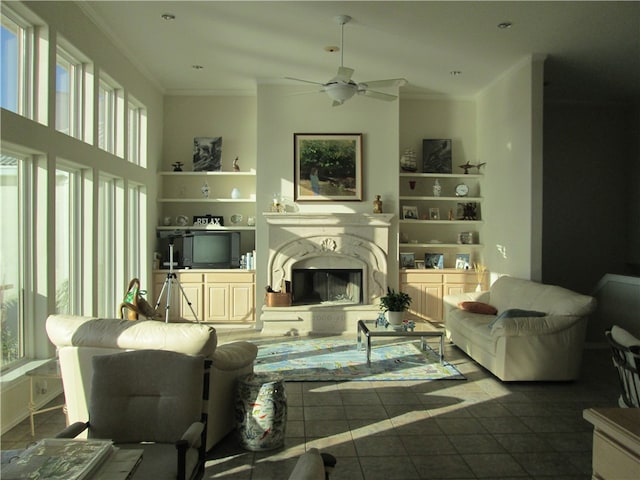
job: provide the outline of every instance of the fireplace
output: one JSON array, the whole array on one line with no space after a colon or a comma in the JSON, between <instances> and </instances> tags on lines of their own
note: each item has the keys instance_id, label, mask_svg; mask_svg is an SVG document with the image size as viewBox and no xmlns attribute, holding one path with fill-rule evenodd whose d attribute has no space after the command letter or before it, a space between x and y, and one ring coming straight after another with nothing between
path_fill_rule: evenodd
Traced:
<instances>
[{"instance_id":1,"label":"fireplace","mask_svg":"<svg viewBox=\"0 0 640 480\"><path fill-rule=\"evenodd\" d=\"M291 278L291 288L294 305L339 304L362 304L362 269L307 269L293 268Z\"/></svg>"},{"instance_id":2,"label":"fireplace","mask_svg":"<svg viewBox=\"0 0 640 480\"><path fill-rule=\"evenodd\" d=\"M355 330L358 319L375 319L379 311L379 299L385 292L387 287L389 236L392 214L322 213L264 213L268 228L269 257L267 264L268 284L277 291L283 285L288 284L292 286L294 304L289 307L271 307L263 306L260 318L263 332L338 333Z\"/></svg>"}]
</instances>

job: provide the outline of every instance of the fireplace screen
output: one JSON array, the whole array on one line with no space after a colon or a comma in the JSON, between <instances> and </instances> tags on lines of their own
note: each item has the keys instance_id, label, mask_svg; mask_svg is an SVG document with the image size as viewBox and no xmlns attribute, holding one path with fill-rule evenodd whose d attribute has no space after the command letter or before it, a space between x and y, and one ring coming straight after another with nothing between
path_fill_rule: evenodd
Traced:
<instances>
[{"instance_id":1,"label":"fireplace screen","mask_svg":"<svg viewBox=\"0 0 640 480\"><path fill-rule=\"evenodd\" d=\"M300 305L331 303L361 304L363 301L362 270L358 269L292 269L292 286L293 304Z\"/></svg>"}]
</instances>

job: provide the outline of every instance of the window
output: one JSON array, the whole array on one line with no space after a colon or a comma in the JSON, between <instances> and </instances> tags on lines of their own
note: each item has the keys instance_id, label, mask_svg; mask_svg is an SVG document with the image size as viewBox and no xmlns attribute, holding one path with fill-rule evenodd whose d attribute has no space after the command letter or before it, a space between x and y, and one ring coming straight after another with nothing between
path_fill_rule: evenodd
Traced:
<instances>
[{"instance_id":1,"label":"window","mask_svg":"<svg viewBox=\"0 0 640 480\"><path fill-rule=\"evenodd\" d=\"M124 265L124 248L123 239L124 205L123 182L119 179L103 175L99 177L98 196L98 237L97 241L98 257L97 273L98 285L98 315L108 317L114 317L119 303L126 287L123 269Z\"/></svg>"},{"instance_id":2,"label":"window","mask_svg":"<svg viewBox=\"0 0 640 480\"><path fill-rule=\"evenodd\" d=\"M31 224L25 204L27 196L32 189L29 180L27 158L9 154L0 155L0 197L1 201L0 218L5 234L0 236L0 314L2 355L0 364L3 369L24 357L25 353L24 334L24 305L25 277L27 273L25 239L29 238L28 234ZM6 234L10 230L14 234Z\"/></svg>"},{"instance_id":3,"label":"window","mask_svg":"<svg viewBox=\"0 0 640 480\"><path fill-rule=\"evenodd\" d=\"M128 188L128 231L126 244L128 256L127 275L128 278L138 277L144 286L146 284L145 280L148 256L146 243L147 235L146 224L147 226L146 207L146 190L144 186L129 183Z\"/></svg>"},{"instance_id":4,"label":"window","mask_svg":"<svg viewBox=\"0 0 640 480\"><path fill-rule=\"evenodd\" d=\"M98 90L98 145L101 149L120 157L124 157L124 147L123 130L124 120L123 118L124 112L123 108L124 102L122 89L104 75L101 75Z\"/></svg>"},{"instance_id":5,"label":"window","mask_svg":"<svg viewBox=\"0 0 640 480\"><path fill-rule=\"evenodd\" d=\"M67 314L82 314L81 303L83 284L81 273L82 256L78 253L83 250L81 237L82 225L81 205L82 191L82 178L81 171L73 168L60 165L55 174L55 307L56 313Z\"/></svg>"},{"instance_id":6,"label":"window","mask_svg":"<svg viewBox=\"0 0 640 480\"><path fill-rule=\"evenodd\" d=\"M93 137L90 126L92 125L92 103L90 94L93 90L92 76L92 68L89 63L80 60L81 55L63 39L59 37L58 42L56 61L56 77L55 120L56 130L76 138L86 141L90 143Z\"/></svg>"},{"instance_id":7,"label":"window","mask_svg":"<svg viewBox=\"0 0 640 480\"><path fill-rule=\"evenodd\" d=\"M146 152L146 139L147 135L146 112L145 108L138 102L130 96L128 104L128 151L127 160L132 163L144 167L147 165Z\"/></svg>"},{"instance_id":8,"label":"window","mask_svg":"<svg viewBox=\"0 0 640 480\"><path fill-rule=\"evenodd\" d=\"M44 124L47 124L47 68L48 62L46 52L47 41L46 37L47 28L33 25L37 19L19 3L15 2L11 8L4 1L0 6L1 10L0 49L0 106L13 112ZM33 17L31 22L24 17ZM19 14L15 9L19 10L26 15Z\"/></svg>"}]
</instances>

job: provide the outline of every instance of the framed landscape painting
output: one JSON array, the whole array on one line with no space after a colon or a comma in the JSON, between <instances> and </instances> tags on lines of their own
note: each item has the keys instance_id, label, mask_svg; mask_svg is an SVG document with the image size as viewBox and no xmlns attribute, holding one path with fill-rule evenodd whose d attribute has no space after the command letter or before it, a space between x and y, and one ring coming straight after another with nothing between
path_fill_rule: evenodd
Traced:
<instances>
[{"instance_id":1,"label":"framed landscape painting","mask_svg":"<svg viewBox=\"0 0 640 480\"><path fill-rule=\"evenodd\" d=\"M294 133L294 195L296 201L362 201L362 134L318 134Z\"/></svg>"},{"instance_id":2,"label":"framed landscape painting","mask_svg":"<svg viewBox=\"0 0 640 480\"><path fill-rule=\"evenodd\" d=\"M452 139L423 139L423 173L452 173Z\"/></svg>"},{"instance_id":3,"label":"framed landscape painting","mask_svg":"<svg viewBox=\"0 0 640 480\"><path fill-rule=\"evenodd\" d=\"M193 154L193 171L221 171L222 137L194 137Z\"/></svg>"}]
</instances>

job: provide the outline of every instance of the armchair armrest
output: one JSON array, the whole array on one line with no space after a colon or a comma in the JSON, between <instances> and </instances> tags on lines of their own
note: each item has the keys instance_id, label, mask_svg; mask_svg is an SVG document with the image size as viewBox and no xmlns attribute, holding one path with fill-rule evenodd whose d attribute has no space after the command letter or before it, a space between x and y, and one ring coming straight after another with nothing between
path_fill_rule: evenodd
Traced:
<instances>
[{"instance_id":1,"label":"armchair armrest","mask_svg":"<svg viewBox=\"0 0 640 480\"><path fill-rule=\"evenodd\" d=\"M55 438L64 438L71 439L77 437L81 433L88 428L89 424L88 422L75 422L64 429L57 434L56 434Z\"/></svg>"},{"instance_id":2,"label":"armchair armrest","mask_svg":"<svg viewBox=\"0 0 640 480\"><path fill-rule=\"evenodd\" d=\"M551 315L542 317L523 317L503 318L498 320L492 325L491 330L492 335L511 336L544 335L558 332L566 329L572 326L579 321L582 317L576 316L568 316Z\"/></svg>"},{"instance_id":3,"label":"armchair armrest","mask_svg":"<svg viewBox=\"0 0 640 480\"><path fill-rule=\"evenodd\" d=\"M185 433L182 436L180 441L186 442L188 447L198 447L201 439L201 434L205 427L204 423L200 422L193 422L189 427Z\"/></svg>"}]
</instances>

